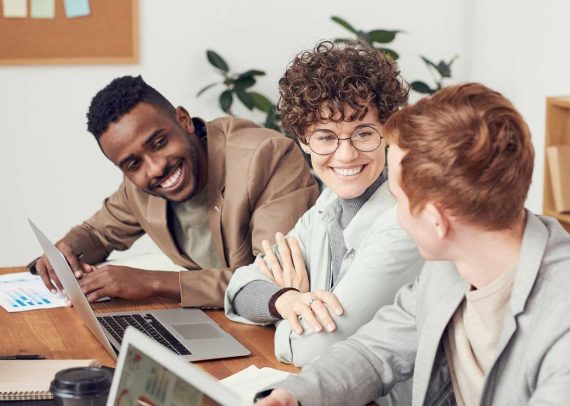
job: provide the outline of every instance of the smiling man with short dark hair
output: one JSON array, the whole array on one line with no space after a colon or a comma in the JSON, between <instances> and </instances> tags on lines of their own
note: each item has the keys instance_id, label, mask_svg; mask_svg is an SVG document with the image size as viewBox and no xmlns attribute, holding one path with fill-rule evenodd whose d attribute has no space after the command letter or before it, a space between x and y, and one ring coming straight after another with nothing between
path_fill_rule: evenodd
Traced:
<instances>
[{"instance_id":1,"label":"smiling man with short dark hair","mask_svg":"<svg viewBox=\"0 0 570 406\"><path fill-rule=\"evenodd\" d=\"M261 240L273 238L276 232L288 230L314 202L318 194L317 186L299 150L293 141L272 130L263 128L252 122L232 117L220 118L207 123L191 116L183 107L175 107L157 91L145 83L141 77L125 76L114 80L93 98L88 114L88 129L95 137L102 151L124 174L124 179L118 190L104 201L103 207L84 223L74 227L57 245L81 279L80 285L90 302L106 296L134 299L156 296L170 297L181 300L181 306L222 307L224 291L235 268L250 263L261 250ZM172 261L186 268L192 272L161 272L109 265L96 268L91 265L106 259L113 250L126 250L145 232ZM61 287L45 255L30 265L30 269L39 273L48 288Z\"/></svg>"}]
</instances>

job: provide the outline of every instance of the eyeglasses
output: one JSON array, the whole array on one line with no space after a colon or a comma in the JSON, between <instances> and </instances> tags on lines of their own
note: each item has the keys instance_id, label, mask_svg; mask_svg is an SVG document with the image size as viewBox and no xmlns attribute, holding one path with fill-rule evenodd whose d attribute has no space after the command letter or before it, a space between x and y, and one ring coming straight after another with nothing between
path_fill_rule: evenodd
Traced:
<instances>
[{"instance_id":1,"label":"eyeglasses","mask_svg":"<svg viewBox=\"0 0 570 406\"><path fill-rule=\"evenodd\" d=\"M319 130L310 135L304 142L304 143L308 145L313 152L319 155L329 155L335 152L340 147L340 141L349 141L356 150L363 152L370 152L375 150L381 145L383 138L379 131L376 128L369 126L358 127L348 138L339 138L335 133L326 131Z\"/></svg>"}]
</instances>

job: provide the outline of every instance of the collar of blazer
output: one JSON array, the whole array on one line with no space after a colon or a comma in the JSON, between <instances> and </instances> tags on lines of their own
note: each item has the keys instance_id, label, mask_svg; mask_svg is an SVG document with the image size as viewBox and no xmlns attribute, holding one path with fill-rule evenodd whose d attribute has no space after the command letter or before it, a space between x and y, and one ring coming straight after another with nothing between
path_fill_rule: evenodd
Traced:
<instances>
[{"instance_id":1,"label":"collar of blazer","mask_svg":"<svg viewBox=\"0 0 570 406\"><path fill-rule=\"evenodd\" d=\"M520 255L509 305L496 351L496 355L487 375L491 376L494 366L511 339L517 328L515 317L523 312L539 273L548 240L548 232L545 226L537 217L527 210L526 215L526 223L522 241ZM436 306L430 310L423 323L423 327L418 338L418 345L417 354L423 354L416 358L415 370L414 374L424 379L414 379L413 390L413 399L424 399L427 391L435 357L448 323L463 300L467 283L456 271L450 274L450 284L440 295L440 300ZM455 268L449 261L446 265ZM430 270L436 272L439 270ZM487 387L487 379L485 383Z\"/></svg>"},{"instance_id":2,"label":"collar of blazer","mask_svg":"<svg viewBox=\"0 0 570 406\"><path fill-rule=\"evenodd\" d=\"M208 179L207 186L207 191L208 195L207 199L208 221L212 235L212 239L218 256L226 267L230 267L229 266L225 253L221 229L221 216L223 205L223 195L225 184L226 132L218 126L213 123L206 124L207 132Z\"/></svg>"}]
</instances>

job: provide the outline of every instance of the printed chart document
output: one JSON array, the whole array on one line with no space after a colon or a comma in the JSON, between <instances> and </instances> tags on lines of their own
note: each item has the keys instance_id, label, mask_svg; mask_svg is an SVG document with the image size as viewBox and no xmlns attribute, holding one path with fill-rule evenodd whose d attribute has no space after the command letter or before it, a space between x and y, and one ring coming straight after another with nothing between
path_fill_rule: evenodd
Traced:
<instances>
[{"instance_id":1,"label":"printed chart document","mask_svg":"<svg viewBox=\"0 0 570 406\"><path fill-rule=\"evenodd\" d=\"M46 288L42 281L40 276L31 274L27 272L0 275L0 304L7 312L16 312L70 306L68 300L63 293L53 294Z\"/></svg>"}]
</instances>

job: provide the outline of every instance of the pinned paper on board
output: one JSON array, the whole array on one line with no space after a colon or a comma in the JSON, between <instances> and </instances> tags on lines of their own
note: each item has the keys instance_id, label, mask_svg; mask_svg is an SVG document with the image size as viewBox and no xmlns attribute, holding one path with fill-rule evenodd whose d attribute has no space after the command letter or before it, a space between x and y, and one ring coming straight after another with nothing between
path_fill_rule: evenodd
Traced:
<instances>
[{"instance_id":1,"label":"pinned paper on board","mask_svg":"<svg viewBox=\"0 0 570 406\"><path fill-rule=\"evenodd\" d=\"M4 17L9 18L26 18L28 13L27 12L27 0L2 0L3 9L3 13Z\"/></svg>"},{"instance_id":2,"label":"pinned paper on board","mask_svg":"<svg viewBox=\"0 0 570 406\"><path fill-rule=\"evenodd\" d=\"M31 5L30 16L33 18L47 19L51 19L55 18L55 0L31 0Z\"/></svg>"},{"instance_id":3,"label":"pinned paper on board","mask_svg":"<svg viewBox=\"0 0 570 406\"><path fill-rule=\"evenodd\" d=\"M64 0L65 10L66 17L71 18L82 17L90 15L90 9L89 0Z\"/></svg>"}]
</instances>

